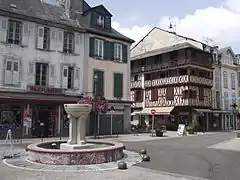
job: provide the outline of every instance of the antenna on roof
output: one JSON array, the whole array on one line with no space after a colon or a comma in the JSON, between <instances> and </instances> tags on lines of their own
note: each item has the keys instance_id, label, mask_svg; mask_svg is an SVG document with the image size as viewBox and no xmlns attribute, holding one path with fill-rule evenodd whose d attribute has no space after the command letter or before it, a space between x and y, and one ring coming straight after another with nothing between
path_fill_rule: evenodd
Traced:
<instances>
[{"instance_id":1,"label":"antenna on roof","mask_svg":"<svg viewBox=\"0 0 240 180\"><path fill-rule=\"evenodd\" d=\"M176 34L176 23L173 23L170 17L169 20L169 24L168 31L172 33Z\"/></svg>"}]
</instances>

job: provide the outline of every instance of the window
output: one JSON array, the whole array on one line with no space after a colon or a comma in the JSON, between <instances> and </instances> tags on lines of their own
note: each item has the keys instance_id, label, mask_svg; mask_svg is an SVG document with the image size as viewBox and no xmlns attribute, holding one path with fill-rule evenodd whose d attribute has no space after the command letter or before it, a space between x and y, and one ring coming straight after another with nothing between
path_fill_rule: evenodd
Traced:
<instances>
[{"instance_id":1,"label":"window","mask_svg":"<svg viewBox=\"0 0 240 180\"><path fill-rule=\"evenodd\" d=\"M172 87L168 87L166 90L166 100L174 100L174 88Z\"/></svg>"},{"instance_id":2,"label":"window","mask_svg":"<svg viewBox=\"0 0 240 180\"><path fill-rule=\"evenodd\" d=\"M36 63L36 71L35 80L35 84L41 86L47 86L47 82L48 68L48 64L44 63Z\"/></svg>"},{"instance_id":3,"label":"window","mask_svg":"<svg viewBox=\"0 0 240 180\"><path fill-rule=\"evenodd\" d=\"M103 40L95 39L94 42L94 55L99 58L103 59L104 45L104 41Z\"/></svg>"},{"instance_id":4,"label":"window","mask_svg":"<svg viewBox=\"0 0 240 180\"><path fill-rule=\"evenodd\" d=\"M114 83L113 81L114 85L114 97L117 98L122 98L123 96L123 74L118 73L114 73Z\"/></svg>"},{"instance_id":5,"label":"window","mask_svg":"<svg viewBox=\"0 0 240 180\"><path fill-rule=\"evenodd\" d=\"M199 100L203 101L204 99L204 88L203 87L199 87Z\"/></svg>"},{"instance_id":6,"label":"window","mask_svg":"<svg viewBox=\"0 0 240 180\"><path fill-rule=\"evenodd\" d=\"M235 74L233 72L231 75L231 87L234 91L236 87L235 86Z\"/></svg>"},{"instance_id":7,"label":"window","mask_svg":"<svg viewBox=\"0 0 240 180\"><path fill-rule=\"evenodd\" d=\"M235 104L236 104L236 93L232 93L231 97L232 101L232 105Z\"/></svg>"},{"instance_id":8,"label":"window","mask_svg":"<svg viewBox=\"0 0 240 180\"><path fill-rule=\"evenodd\" d=\"M228 93L226 92L224 92L224 109L227 110L229 109L229 102Z\"/></svg>"},{"instance_id":9,"label":"window","mask_svg":"<svg viewBox=\"0 0 240 180\"><path fill-rule=\"evenodd\" d=\"M190 90L186 90L184 91L183 92L183 99L189 99L187 98L192 99L196 99L196 91Z\"/></svg>"},{"instance_id":10,"label":"window","mask_svg":"<svg viewBox=\"0 0 240 180\"><path fill-rule=\"evenodd\" d=\"M240 87L240 72L238 72L238 87Z\"/></svg>"},{"instance_id":11,"label":"window","mask_svg":"<svg viewBox=\"0 0 240 180\"><path fill-rule=\"evenodd\" d=\"M4 81L5 79L5 84L12 85L18 85L19 83L20 67L19 69L20 62L17 60L7 59L5 63L6 63L5 66L4 77L5 75L4 79L5 77Z\"/></svg>"},{"instance_id":12,"label":"window","mask_svg":"<svg viewBox=\"0 0 240 180\"><path fill-rule=\"evenodd\" d=\"M152 89L151 92L151 101L158 101L158 89Z\"/></svg>"},{"instance_id":13,"label":"window","mask_svg":"<svg viewBox=\"0 0 240 180\"><path fill-rule=\"evenodd\" d=\"M216 91L216 108L219 109L220 109L220 92L218 91Z\"/></svg>"},{"instance_id":14,"label":"window","mask_svg":"<svg viewBox=\"0 0 240 180\"><path fill-rule=\"evenodd\" d=\"M223 84L224 88L228 88L228 81L227 72L225 70L223 73Z\"/></svg>"},{"instance_id":15,"label":"window","mask_svg":"<svg viewBox=\"0 0 240 180\"><path fill-rule=\"evenodd\" d=\"M215 88L218 89L220 88L220 74L218 70L216 68L215 75Z\"/></svg>"},{"instance_id":16,"label":"window","mask_svg":"<svg viewBox=\"0 0 240 180\"><path fill-rule=\"evenodd\" d=\"M62 88L67 89L74 89L74 81L77 79L74 79L78 77L75 77L74 78L75 73L77 74L75 75L78 76L79 72L76 72L75 71L75 68L72 66L63 66L62 73Z\"/></svg>"},{"instance_id":17,"label":"window","mask_svg":"<svg viewBox=\"0 0 240 180\"><path fill-rule=\"evenodd\" d=\"M73 41L74 35L73 34L68 32L64 32L64 39L63 52L69 53L73 53Z\"/></svg>"},{"instance_id":18,"label":"window","mask_svg":"<svg viewBox=\"0 0 240 180\"><path fill-rule=\"evenodd\" d=\"M50 29L46 27L44 27L43 42L43 49L45 50L49 50L50 48Z\"/></svg>"},{"instance_id":19,"label":"window","mask_svg":"<svg viewBox=\"0 0 240 180\"><path fill-rule=\"evenodd\" d=\"M120 44L114 43L114 59L117 60L122 61L122 45Z\"/></svg>"},{"instance_id":20,"label":"window","mask_svg":"<svg viewBox=\"0 0 240 180\"><path fill-rule=\"evenodd\" d=\"M16 21L9 21L8 28L8 43L13 44L18 44L18 45L20 44L21 36L21 23Z\"/></svg>"},{"instance_id":21,"label":"window","mask_svg":"<svg viewBox=\"0 0 240 180\"><path fill-rule=\"evenodd\" d=\"M143 100L143 91L137 90L139 91L135 91L135 97L134 101L137 102L142 102Z\"/></svg>"},{"instance_id":22,"label":"window","mask_svg":"<svg viewBox=\"0 0 240 180\"><path fill-rule=\"evenodd\" d=\"M104 96L104 72L99 70L94 70L93 75L93 92L94 96Z\"/></svg>"},{"instance_id":23,"label":"window","mask_svg":"<svg viewBox=\"0 0 240 180\"><path fill-rule=\"evenodd\" d=\"M104 28L104 16L102 16L98 15L97 20L97 25Z\"/></svg>"}]
</instances>

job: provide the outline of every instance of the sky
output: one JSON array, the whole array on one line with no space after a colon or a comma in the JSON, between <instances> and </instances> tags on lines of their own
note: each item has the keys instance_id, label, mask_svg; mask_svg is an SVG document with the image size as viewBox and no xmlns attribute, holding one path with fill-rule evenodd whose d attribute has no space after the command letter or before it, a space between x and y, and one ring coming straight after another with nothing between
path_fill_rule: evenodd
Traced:
<instances>
[{"instance_id":1,"label":"sky","mask_svg":"<svg viewBox=\"0 0 240 180\"><path fill-rule=\"evenodd\" d=\"M102 4L110 11L113 16L112 19L112 26L121 33L133 39L137 42L141 40L152 28L156 26L168 30L170 21L174 26L177 34L183 35L203 42L207 40L210 45L217 45L221 47L227 46L231 46L236 54L240 52L240 0L203 0L199 1L187 0L133 0L86 0L89 5L94 6Z\"/></svg>"},{"instance_id":2,"label":"sky","mask_svg":"<svg viewBox=\"0 0 240 180\"><path fill-rule=\"evenodd\" d=\"M152 28L156 26L164 29L168 29L170 21L174 25L176 33L202 41L208 40L208 43L212 45L218 45L222 47L231 45L236 54L240 52L240 0L203 0L199 1L187 0L146 0L148 1L140 0L86 0L91 5L96 5L103 4L113 15L113 19L112 26L121 33L133 39L137 42L141 40Z\"/></svg>"}]
</instances>

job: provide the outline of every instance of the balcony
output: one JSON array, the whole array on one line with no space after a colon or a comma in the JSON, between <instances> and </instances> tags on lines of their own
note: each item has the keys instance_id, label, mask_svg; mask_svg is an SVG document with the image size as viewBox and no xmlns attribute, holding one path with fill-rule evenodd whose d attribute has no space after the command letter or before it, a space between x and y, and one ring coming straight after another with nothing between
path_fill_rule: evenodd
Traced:
<instances>
[{"instance_id":1,"label":"balcony","mask_svg":"<svg viewBox=\"0 0 240 180\"><path fill-rule=\"evenodd\" d=\"M187 75L182 75L184 76L179 76L164 78L153 80L148 80L144 82L144 86L147 87L152 87L159 86L174 84L188 83L189 81L189 76Z\"/></svg>"},{"instance_id":2,"label":"balcony","mask_svg":"<svg viewBox=\"0 0 240 180\"><path fill-rule=\"evenodd\" d=\"M213 86L213 81L214 80L201 77L195 76L190 76L189 81L190 79L190 83L203 84L201 85Z\"/></svg>"},{"instance_id":3,"label":"balcony","mask_svg":"<svg viewBox=\"0 0 240 180\"><path fill-rule=\"evenodd\" d=\"M136 81L134 81L130 83L130 87L131 89L138 88L142 88L142 81L140 80Z\"/></svg>"}]
</instances>

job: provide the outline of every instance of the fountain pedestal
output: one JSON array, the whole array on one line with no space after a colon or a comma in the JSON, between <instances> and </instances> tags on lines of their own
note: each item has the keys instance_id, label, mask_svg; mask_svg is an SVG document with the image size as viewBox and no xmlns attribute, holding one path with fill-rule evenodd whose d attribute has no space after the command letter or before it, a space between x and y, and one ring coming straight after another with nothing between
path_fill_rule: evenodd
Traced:
<instances>
[{"instance_id":1,"label":"fountain pedestal","mask_svg":"<svg viewBox=\"0 0 240 180\"><path fill-rule=\"evenodd\" d=\"M65 104L64 106L65 110L68 114L69 122L69 141L68 139L67 143L63 143L60 145L60 149L64 149L68 150L79 149L87 148L87 147L92 145L93 144L86 143L85 135L86 133L86 120L90 112L91 112L92 106L87 104Z\"/></svg>"}]
</instances>

